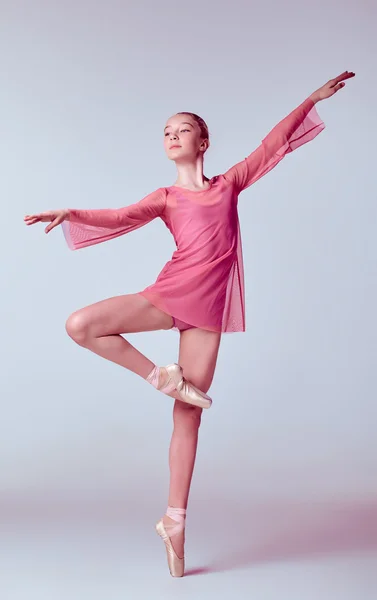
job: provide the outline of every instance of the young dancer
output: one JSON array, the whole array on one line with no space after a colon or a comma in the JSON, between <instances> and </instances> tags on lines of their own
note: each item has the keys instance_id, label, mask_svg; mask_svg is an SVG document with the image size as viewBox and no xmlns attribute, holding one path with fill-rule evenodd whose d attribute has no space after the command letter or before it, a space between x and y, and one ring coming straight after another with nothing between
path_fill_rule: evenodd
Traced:
<instances>
[{"instance_id":1,"label":"young dancer","mask_svg":"<svg viewBox=\"0 0 377 600\"><path fill-rule=\"evenodd\" d=\"M66 209L25 216L26 225L49 221L46 234L61 223L69 247L75 250L112 239L136 229L159 216L173 235L177 248L153 284L137 294L128 294L101 301L73 313L66 322L67 332L78 344L138 374L160 391L175 399L173 413L174 427L169 451L170 483L167 511L155 526L165 544L171 576L179 577L184 575L184 546L186 510L195 460L202 409L210 407L212 400L207 394L212 382L222 333L245 331L244 277L240 231L237 211L238 195L279 163L287 154L316 137L325 127L315 108L316 103L332 96L345 85L344 81L354 76L353 72L345 71L318 89L270 131L256 150L224 173L208 179L203 172L204 155L209 146L208 130L204 121L194 113L180 112L169 118L164 129L164 145L168 158L176 163L177 179L173 186L159 188L136 203L122 208L88 210ZM160 368L136 349L121 334L173 328L180 332L179 361Z\"/></svg>"}]
</instances>

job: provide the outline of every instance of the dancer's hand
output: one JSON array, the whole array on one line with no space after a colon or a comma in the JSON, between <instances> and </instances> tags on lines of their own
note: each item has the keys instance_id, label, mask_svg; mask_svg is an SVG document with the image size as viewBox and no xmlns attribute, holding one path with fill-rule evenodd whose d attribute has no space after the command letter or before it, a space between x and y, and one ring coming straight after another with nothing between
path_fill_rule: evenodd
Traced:
<instances>
[{"instance_id":1,"label":"dancer's hand","mask_svg":"<svg viewBox=\"0 0 377 600\"><path fill-rule=\"evenodd\" d=\"M324 85L317 90L310 96L313 101L316 102L330 97L345 86L344 80L351 78L355 76L354 72L345 71L341 74L333 79L331 79Z\"/></svg>"},{"instance_id":2,"label":"dancer's hand","mask_svg":"<svg viewBox=\"0 0 377 600\"><path fill-rule=\"evenodd\" d=\"M34 224L38 222L51 222L45 229L45 233L48 233L52 229L64 221L69 219L69 209L64 209L62 210L49 211L38 214L32 215L26 215L24 218L26 225L30 225Z\"/></svg>"}]
</instances>

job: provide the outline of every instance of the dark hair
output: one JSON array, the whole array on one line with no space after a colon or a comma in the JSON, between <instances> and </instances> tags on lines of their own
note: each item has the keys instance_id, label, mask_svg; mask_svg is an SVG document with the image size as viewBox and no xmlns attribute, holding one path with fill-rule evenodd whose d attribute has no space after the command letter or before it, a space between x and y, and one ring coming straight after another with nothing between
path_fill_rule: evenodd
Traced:
<instances>
[{"instance_id":1,"label":"dark hair","mask_svg":"<svg viewBox=\"0 0 377 600\"><path fill-rule=\"evenodd\" d=\"M184 112L179 112L176 114L185 114L191 116L196 122L199 125L201 137L204 139L209 139L209 134L208 127L204 120L201 117L194 113L183 111Z\"/></svg>"}]
</instances>

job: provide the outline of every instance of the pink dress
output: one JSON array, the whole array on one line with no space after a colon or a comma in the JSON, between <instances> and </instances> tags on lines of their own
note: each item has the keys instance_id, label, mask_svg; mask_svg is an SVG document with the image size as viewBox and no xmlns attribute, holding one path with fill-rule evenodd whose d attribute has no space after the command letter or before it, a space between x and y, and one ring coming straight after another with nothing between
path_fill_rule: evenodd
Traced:
<instances>
[{"instance_id":1,"label":"pink dress","mask_svg":"<svg viewBox=\"0 0 377 600\"><path fill-rule=\"evenodd\" d=\"M176 248L171 259L164 267L154 283L140 292L151 303L177 320L208 330L222 332L245 332L244 274L240 228L237 207L239 194L272 169L289 153L317 136L325 127L311 99L307 99L279 123L263 140L260 146L244 159L222 174L211 177L207 190L194 192L177 186L161 187L134 204L118 209L70 210L70 219L62 224L67 243L71 249L79 249L115 238L143 226L157 217L161 218L174 237Z\"/></svg>"}]
</instances>

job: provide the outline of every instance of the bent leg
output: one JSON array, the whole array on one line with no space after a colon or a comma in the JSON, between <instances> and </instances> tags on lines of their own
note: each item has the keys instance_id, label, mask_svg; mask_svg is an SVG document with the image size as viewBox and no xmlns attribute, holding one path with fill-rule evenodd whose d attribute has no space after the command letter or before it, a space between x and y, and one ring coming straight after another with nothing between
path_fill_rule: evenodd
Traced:
<instances>
[{"instance_id":1,"label":"bent leg","mask_svg":"<svg viewBox=\"0 0 377 600\"><path fill-rule=\"evenodd\" d=\"M140 294L129 294L106 299L74 312L68 319L66 325L67 334L78 344L107 359L128 369L144 378L149 374L154 367L154 363L141 353L119 334L128 333L151 331L171 328L173 323L172 317L154 306Z\"/></svg>"},{"instance_id":2,"label":"bent leg","mask_svg":"<svg viewBox=\"0 0 377 600\"><path fill-rule=\"evenodd\" d=\"M188 499L197 450L198 434L201 421L202 409L177 400L174 405L173 414L174 427L169 452L170 482L168 505L174 507L187 508ZM195 328L183 331L180 335L180 342L179 363L183 369L184 377L205 393L209 390L213 379L222 334ZM179 557L183 556L184 540L184 531L171 539L174 548ZM168 517L164 515L164 523L169 524L174 522Z\"/></svg>"}]
</instances>

